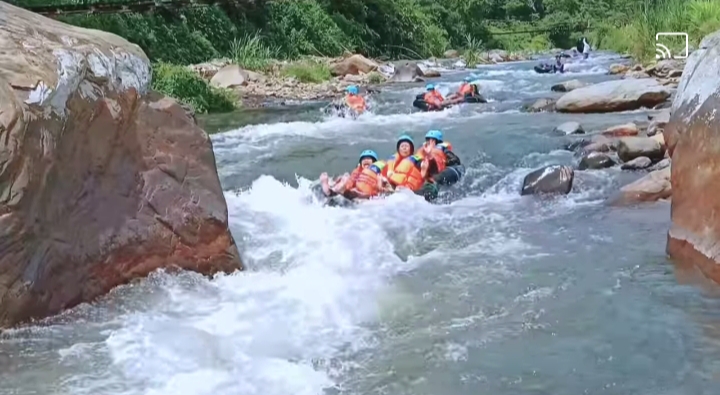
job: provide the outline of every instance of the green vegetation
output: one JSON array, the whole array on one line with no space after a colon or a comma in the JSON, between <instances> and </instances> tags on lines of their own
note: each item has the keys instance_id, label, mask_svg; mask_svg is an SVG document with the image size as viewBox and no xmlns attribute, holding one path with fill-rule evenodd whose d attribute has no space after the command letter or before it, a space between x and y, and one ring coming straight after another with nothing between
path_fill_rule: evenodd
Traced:
<instances>
[{"instance_id":1,"label":"green vegetation","mask_svg":"<svg viewBox=\"0 0 720 395\"><path fill-rule=\"evenodd\" d=\"M379 84L386 80L385 79L380 73L376 72L372 72L368 75L368 79L369 83L374 84Z\"/></svg>"},{"instance_id":2,"label":"green vegetation","mask_svg":"<svg viewBox=\"0 0 720 395\"><path fill-rule=\"evenodd\" d=\"M269 46L264 43L260 34L257 32L253 34L246 34L242 37L233 41L231 48L231 57L235 62L246 70L261 71L267 70L270 66L273 59L277 58L280 52L278 48Z\"/></svg>"},{"instance_id":3,"label":"green vegetation","mask_svg":"<svg viewBox=\"0 0 720 395\"><path fill-rule=\"evenodd\" d=\"M70 24L113 32L139 45L158 66L156 88L209 111L228 109L228 94L206 87L201 89L202 81L190 78L187 72L167 64L186 65L221 57L230 58L246 69L268 71L280 60L290 60L289 64L273 71L296 77L299 81L318 82L330 78L327 67L310 60L308 56L338 56L347 51L381 59L441 56L448 49L457 49L468 63L474 63L489 49L542 51L556 47L573 48L581 36L586 35L594 47L630 53L639 59L653 58L655 51L655 32L680 31L689 33L694 45L706 34L720 28L720 1L716 0L265 0L240 0L206 7L162 8L144 13L68 15L59 18ZM106 3L137 5L138 0L10 0L19 6Z\"/></svg>"},{"instance_id":4,"label":"green vegetation","mask_svg":"<svg viewBox=\"0 0 720 395\"><path fill-rule=\"evenodd\" d=\"M146 13L61 15L60 20L76 25L110 31L140 45L152 60L178 64L193 64L220 57L232 58L251 69L264 69L269 58L296 59L302 56L338 56L347 51L377 58L423 58L442 55L448 48L476 53L481 49L549 49L554 46L568 47L573 44L572 33L578 35L590 19L597 20L607 17L610 10L622 12L625 2L635 2L639 0L320 0L293 0L251 1L174 9L161 9ZM109 0L12 0L20 5L42 2L47 5L98 3ZM543 39L535 39L532 33L520 36L494 34L522 30L534 30L543 29ZM138 0L111 0L115 3L134 5Z\"/></svg>"},{"instance_id":5,"label":"green vegetation","mask_svg":"<svg viewBox=\"0 0 720 395\"><path fill-rule=\"evenodd\" d=\"M309 59L304 59L299 61L290 63L282 68L282 72L284 75L296 78L298 81L306 83L319 83L331 79L331 74L328 65L322 62Z\"/></svg>"},{"instance_id":6,"label":"green vegetation","mask_svg":"<svg viewBox=\"0 0 720 395\"><path fill-rule=\"evenodd\" d=\"M153 74L152 87L153 89L164 93L192 106L197 113L214 112L222 112L229 111L235 108L236 99L230 91L218 89L211 86L199 76L184 66L174 65L163 63L156 63L153 67Z\"/></svg>"},{"instance_id":7,"label":"green vegetation","mask_svg":"<svg viewBox=\"0 0 720 395\"><path fill-rule=\"evenodd\" d=\"M599 47L622 53L629 53L638 60L645 61L655 58L656 50L655 34L659 32L683 32L688 33L690 45L696 47L705 35L720 29L720 1L714 0L659 0L654 2L645 1L631 19L622 24L599 24L592 35ZM685 44L683 40L664 39L663 43L675 54L682 52Z\"/></svg>"}]
</instances>

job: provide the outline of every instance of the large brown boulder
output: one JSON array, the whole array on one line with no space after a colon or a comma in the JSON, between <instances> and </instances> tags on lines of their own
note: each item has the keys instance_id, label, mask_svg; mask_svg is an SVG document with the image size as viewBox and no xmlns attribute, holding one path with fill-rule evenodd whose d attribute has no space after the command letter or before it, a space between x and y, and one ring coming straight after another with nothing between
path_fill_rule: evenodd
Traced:
<instances>
[{"instance_id":1,"label":"large brown boulder","mask_svg":"<svg viewBox=\"0 0 720 395\"><path fill-rule=\"evenodd\" d=\"M159 268L174 267L206 273L242 269L236 245L228 229L227 208L216 171L214 155L208 135L196 126L176 101L148 91L151 75L148 60L140 48L112 34L69 26L0 1L0 191L0 328L47 316L102 295L114 287Z\"/></svg>"},{"instance_id":2,"label":"large brown boulder","mask_svg":"<svg viewBox=\"0 0 720 395\"><path fill-rule=\"evenodd\" d=\"M663 132L672 160L672 173L671 177L673 193L671 216L672 224L668 233L667 252L673 258L683 263L696 264L709 277L720 284L720 238L720 199L718 195L720 188L720 117L718 111L720 104L720 30L704 38L699 47L688 59L672 106L670 119Z\"/></svg>"},{"instance_id":3,"label":"large brown boulder","mask_svg":"<svg viewBox=\"0 0 720 395\"><path fill-rule=\"evenodd\" d=\"M573 90L563 95L556 103L556 110L560 112L579 113L597 113L633 110L644 107L651 108L669 98L673 89L662 85L654 79L628 79L607 81Z\"/></svg>"}]
</instances>

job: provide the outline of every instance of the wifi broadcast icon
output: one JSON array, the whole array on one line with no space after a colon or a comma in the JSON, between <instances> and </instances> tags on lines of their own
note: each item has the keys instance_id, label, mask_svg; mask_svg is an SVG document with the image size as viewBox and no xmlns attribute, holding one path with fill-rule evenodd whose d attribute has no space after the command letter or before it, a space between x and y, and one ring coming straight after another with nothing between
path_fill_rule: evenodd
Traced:
<instances>
[{"instance_id":1,"label":"wifi broadcast icon","mask_svg":"<svg viewBox=\"0 0 720 395\"><path fill-rule=\"evenodd\" d=\"M656 34L656 59L660 60L663 59L687 59L689 52L689 43L688 34L683 32L663 32ZM671 50L665 45L659 42L658 42L662 37L679 37L682 39L684 39L685 47L684 53L679 55L673 55Z\"/></svg>"}]
</instances>

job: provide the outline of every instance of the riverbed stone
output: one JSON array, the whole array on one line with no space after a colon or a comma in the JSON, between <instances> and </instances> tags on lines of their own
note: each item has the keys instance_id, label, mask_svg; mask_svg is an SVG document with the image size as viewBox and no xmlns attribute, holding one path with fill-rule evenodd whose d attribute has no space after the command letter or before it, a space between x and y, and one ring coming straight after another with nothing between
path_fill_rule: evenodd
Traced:
<instances>
[{"instance_id":1,"label":"riverbed stone","mask_svg":"<svg viewBox=\"0 0 720 395\"><path fill-rule=\"evenodd\" d=\"M585 132L583 128L580 123L573 121L569 121L557 126L554 130L555 133L566 135L575 134L584 134Z\"/></svg>"},{"instance_id":2,"label":"riverbed stone","mask_svg":"<svg viewBox=\"0 0 720 395\"><path fill-rule=\"evenodd\" d=\"M650 124L648 125L647 132L647 136L652 136L658 133L662 133L663 130L669 121L670 119L670 111L667 109L661 111L657 114L649 115Z\"/></svg>"},{"instance_id":3,"label":"riverbed stone","mask_svg":"<svg viewBox=\"0 0 720 395\"><path fill-rule=\"evenodd\" d=\"M584 155L579 163L578 168L579 170L598 169L608 168L613 166L617 163L608 155L600 152L591 152Z\"/></svg>"},{"instance_id":4,"label":"riverbed stone","mask_svg":"<svg viewBox=\"0 0 720 395\"><path fill-rule=\"evenodd\" d=\"M672 196L671 173L672 166L659 170L653 171L641 178L621 188L620 192L611 199L613 204L621 205L622 204L630 204L656 201L662 199L667 199Z\"/></svg>"},{"instance_id":5,"label":"riverbed stone","mask_svg":"<svg viewBox=\"0 0 720 395\"><path fill-rule=\"evenodd\" d=\"M606 112L636 110L643 107L650 108L668 99L672 93L672 89L662 85L654 79L628 79L607 81L574 90L563 95L556 103L556 110L560 112L579 113L602 113Z\"/></svg>"},{"instance_id":6,"label":"riverbed stone","mask_svg":"<svg viewBox=\"0 0 720 395\"><path fill-rule=\"evenodd\" d=\"M642 71L636 71L632 70L625 73L622 77L622 79L628 79L635 78L633 79L652 78L646 72Z\"/></svg>"},{"instance_id":7,"label":"riverbed stone","mask_svg":"<svg viewBox=\"0 0 720 395\"><path fill-rule=\"evenodd\" d=\"M609 67L608 74L614 75L617 74L622 74L630 70L630 66L625 64L613 64Z\"/></svg>"},{"instance_id":8,"label":"riverbed stone","mask_svg":"<svg viewBox=\"0 0 720 395\"><path fill-rule=\"evenodd\" d=\"M524 179L521 191L521 195L551 194L567 194L571 191L574 178L574 171L570 166L555 165L544 167L533 171L526 175Z\"/></svg>"},{"instance_id":9,"label":"riverbed stone","mask_svg":"<svg viewBox=\"0 0 720 395\"><path fill-rule=\"evenodd\" d=\"M608 152L616 149L617 139L612 138L605 136L601 134L593 134L590 140L590 143L583 148L583 153L596 152Z\"/></svg>"},{"instance_id":10,"label":"riverbed stone","mask_svg":"<svg viewBox=\"0 0 720 395\"><path fill-rule=\"evenodd\" d=\"M658 170L659 170L663 169L671 165L671 163L672 163L670 158L664 158L664 159L654 164L650 167L647 169L651 171Z\"/></svg>"},{"instance_id":11,"label":"riverbed stone","mask_svg":"<svg viewBox=\"0 0 720 395\"><path fill-rule=\"evenodd\" d=\"M356 75L362 73L367 74L378 69L379 65L374 61L358 54L354 54L330 65L330 71L333 76L344 76L348 74L352 74Z\"/></svg>"},{"instance_id":12,"label":"riverbed stone","mask_svg":"<svg viewBox=\"0 0 720 395\"><path fill-rule=\"evenodd\" d=\"M414 82L420 80L423 73L423 71L416 62L405 62L401 64L396 66L395 72L390 79L390 82Z\"/></svg>"},{"instance_id":13,"label":"riverbed stone","mask_svg":"<svg viewBox=\"0 0 720 395\"><path fill-rule=\"evenodd\" d=\"M602 135L609 137L618 137L633 136L637 136L639 132L638 126L635 123L631 122L626 124L616 125L608 128L602 132Z\"/></svg>"},{"instance_id":14,"label":"riverbed stone","mask_svg":"<svg viewBox=\"0 0 720 395\"><path fill-rule=\"evenodd\" d=\"M537 112L552 112L555 108L555 103L554 99L548 98L540 98L529 104L524 105L522 108L523 111L532 113Z\"/></svg>"},{"instance_id":15,"label":"riverbed stone","mask_svg":"<svg viewBox=\"0 0 720 395\"><path fill-rule=\"evenodd\" d=\"M647 157L642 156L634 159L621 165L621 169L626 170L637 170L649 168L652 164L652 160Z\"/></svg>"},{"instance_id":16,"label":"riverbed stone","mask_svg":"<svg viewBox=\"0 0 720 395\"><path fill-rule=\"evenodd\" d=\"M221 69L211 78L210 83L213 86L220 88L230 88L247 85L249 78L245 70L243 70L239 65L227 65Z\"/></svg>"},{"instance_id":17,"label":"riverbed stone","mask_svg":"<svg viewBox=\"0 0 720 395\"><path fill-rule=\"evenodd\" d=\"M554 85L551 87L551 91L558 92L567 92L587 86L588 84L579 80L575 79L573 80L565 81Z\"/></svg>"},{"instance_id":18,"label":"riverbed stone","mask_svg":"<svg viewBox=\"0 0 720 395\"><path fill-rule=\"evenodd\" d=\"M150 91L151 70L148 59L139 47L111 33L71 26L0 1L0 49L0 160L0 328L51 315L104 294L114 287L162 268L188 269L207 274L242 269L237 248L228 228L228 213L209 138L174 100Z\"/></svg>"},{"instance_id":19,"label":"riverbed stone","mask_svg":"<svg viewBox=\"0 0 720 395\"><path fill-rule=\"evenodd\" d=\"M638 157L644 156L656 161L662 160L665 153L663 147L658 141L648 137L623 137L618 140L617 149L618 157L624 162L628 162Z\"/></svg>"},{"instance_id":20,"label":"riverbed stone","mask_svg":"<svg viewBox=\"0 0 720 395\"><path fill-rule=\"evenodd\" d=\"M687 60L680 83L672 104L672 115L663 132L672 160L672 179L673 197L671 215L671 226L668 233L667 252L672 258L684 264L697 265L703 273L714 281L720 284L720 220L717 214L720 210L720 200L718 196L720 189L720 117L718 113L720 104L720 30L704 37L698 48Z\"/></svg>"}]
</instances>

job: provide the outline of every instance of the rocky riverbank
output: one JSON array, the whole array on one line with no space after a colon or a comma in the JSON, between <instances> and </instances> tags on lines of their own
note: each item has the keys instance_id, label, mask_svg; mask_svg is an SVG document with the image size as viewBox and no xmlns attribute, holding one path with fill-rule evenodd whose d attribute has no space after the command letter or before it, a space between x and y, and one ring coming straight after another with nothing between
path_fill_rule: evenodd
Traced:
<instances>
[{"instance_id":1,"label":"rocky riverbank","mask_svg":"<svg viewBox=\"0 0 720 395\"><path fill-rule=\"evenodd\" d=\"M612 200L612 204L626 204L667 199L672 197L671 172L671 157L663 132L671 117L671 106L686 65L684 60L664 60L645 67L639 64L633 66L618 64L610 66L609 74L621 75L621 79L592 84L586 84L578 80L565 81L552 87L552 91L565 93L557 100L550 98L540 99L525 108L529 112L552 111L571 113L607 113L648 108L659 109L658 113L649 116L647 122L621 124L602 130L587 131L579 122L570 121L557 126L553 132L569 137L567 149L575 152L580 158L576 169L566 166L549 166L530 173L524 181L522 194L551 193L569 193L574 179L574 170L602 169L617 166L624 170L649 172L646 176L622 188Z\"/></svg>"},{"instance_id":2,"label":"rocky riverbank","mask_svg":"<svg viewBox=\"0 0 720 395\"><path fill-rule=\"evenodd\" d=\"M627 204L670 199L672 225L667 238L667 253L682 265L695 265L711 280L720 284L720 259L716 246L720 241L720 224L714 216L720 209L720 201L712 194L720 185L717 161L720 154L720 118L716 116L720 94L720 30L705 37L698 48L687 60L664 60L648 66L612 65L608 73L621 76L619 80L586 85L578 81L568 81L553 87L552 91L567 92L557 100L545 98L527 107L527 111L555 111L573 113L606 112L651 108L660 110L641 124L631 123L614 126L604 130L587 132L579 122L566 122L554 130L573 139L566 148L576 152L581 158L576 169L569 166L547 166L531 173L524 179L523 194L544 193L568 193L572 185L575 170L590 170L618 166L623 170L647 172L645 176L621 188L618 194L611 200L611 204Z\"/></svg>"},{"instance_id":3,"label":"rocky riverbank","mask_svg":"<svg viewBox=\"0 0 720 395\"><path fill-rule=\"evenodd\" d=\"M441 68L465 69L467 65L464 59L460 58L457 51L451 50L446 52L444 58L421 61L400 61L388 63L366 58L362 55L349 53L339 58L329 58L313 57L300 62L273 61L265 71L255 71L244 69L228 59L218 59L200 64L187 66L193 71L200 75L215 87L230 89L236 93L245 108L261 107L267 105L280 105L309 100L332 100L343 96L346 86L359 85L361 89L368 89L381 84L395 82L420 82L441 76ZM500 50L494 50L477 54L475 58L477 64L492 64L529 59L532 55L528 53L513 53ZM319 82L306 82L284 72L289 68L299 63L299 67L324 67L330 71L329 79Z\"/></svg>"}]
</instances>

